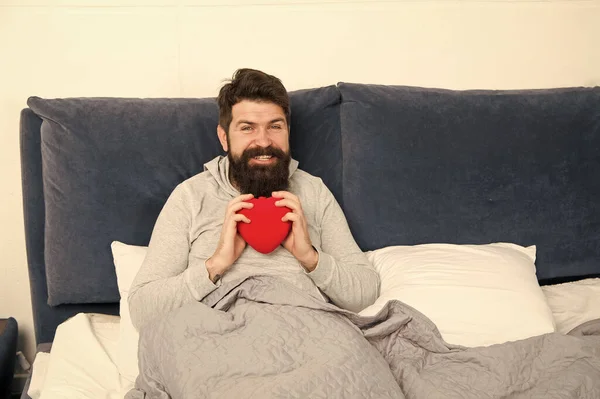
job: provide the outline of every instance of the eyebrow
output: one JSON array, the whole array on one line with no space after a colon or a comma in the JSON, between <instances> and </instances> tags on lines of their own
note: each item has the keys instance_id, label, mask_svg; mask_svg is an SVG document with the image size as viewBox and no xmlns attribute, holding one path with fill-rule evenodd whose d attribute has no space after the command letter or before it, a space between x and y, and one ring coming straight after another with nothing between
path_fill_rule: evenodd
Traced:
<instances>
[{"instance_id":1,"label":"eyebrow","mask_svg":"<svg viewBox=\"0 0 600 399\"><path fill-rule=\"evenodd\" d=\"M236 123L236 126L238 126L242 124L255 125L258 123L246 120L241 120ZM268 124L271 124L281 122L285 122L284 118L277 118L268 122Z\"/></svg>"}]
</instances>

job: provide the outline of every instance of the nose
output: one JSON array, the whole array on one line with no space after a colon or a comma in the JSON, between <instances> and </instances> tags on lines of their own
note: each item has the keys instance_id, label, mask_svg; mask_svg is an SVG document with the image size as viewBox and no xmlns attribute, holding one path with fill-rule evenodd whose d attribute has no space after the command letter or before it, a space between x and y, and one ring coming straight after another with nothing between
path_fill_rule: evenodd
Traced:
<instances>
[{"instance_id":1,"label":"nose","mask_svg":"<svg viewBox=\"0 0 600 399\"><path fill-rule=\"evenodd\" d=\"M268 147L271 143L271 139L269 135L269 133L266 128L259 128L257 134L257 135L255 139L255 143L259 146L264 147Z\"/></svg>"}]
</instances>

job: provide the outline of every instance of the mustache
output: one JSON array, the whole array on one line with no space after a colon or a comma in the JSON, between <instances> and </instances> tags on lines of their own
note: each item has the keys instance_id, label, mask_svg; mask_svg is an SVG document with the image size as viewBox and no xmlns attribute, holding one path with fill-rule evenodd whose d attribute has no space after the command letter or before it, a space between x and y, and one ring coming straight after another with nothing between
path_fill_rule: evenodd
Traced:
<instances>
[{"instance_id":1,"label":"mustache","mask_svg":"<svg viewBox=\"0 0 600 399\"><path fill-rule=\"evenodd\" d=\"M247 149L242 153L242 157L245 161L255 157L260 156L269 156L276 157L282 159L288 155L280 149L272 146L266 147L256 147Z\"/></svg>"}]
</instances>

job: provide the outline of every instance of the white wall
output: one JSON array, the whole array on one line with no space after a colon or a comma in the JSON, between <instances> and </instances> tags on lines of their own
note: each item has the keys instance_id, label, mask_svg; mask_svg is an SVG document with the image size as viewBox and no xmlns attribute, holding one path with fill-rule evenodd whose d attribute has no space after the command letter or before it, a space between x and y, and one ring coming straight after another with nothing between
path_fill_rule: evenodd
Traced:
<instances>
[{"instance_id":1,"label":"white wall","mask_svg":"<svg viewBox=\"0 0 600 399\"><path fill-rule=\"evenodd\" d=\"M22 217L18 132L19 114L29 96L55 97L72 96L200 97L216 95L221 83L240 67L254 67L279 76L289 90L332 84L341 81L430 86L461 89L470 88L529 88L600 85L600 0L576 1L442 1L248 0L0 0L0 227L0 317L11 315L19 320L23 335L20 344L31 360L34 346Z\"/></svg>"}]
</instances>

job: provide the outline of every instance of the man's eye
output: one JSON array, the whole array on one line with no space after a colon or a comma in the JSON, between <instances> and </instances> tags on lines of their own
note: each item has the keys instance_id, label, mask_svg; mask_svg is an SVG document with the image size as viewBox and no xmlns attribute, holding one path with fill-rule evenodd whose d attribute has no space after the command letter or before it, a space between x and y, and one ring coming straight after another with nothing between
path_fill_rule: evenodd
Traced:
<instances>
[{"instance_id":1,"label":"man's eye","mask_svg":"<svg viewBox=\"0 0 600 399\"><path fill-rule=\"evenodd\" d=\"M251 127L247 125L248 126L244 126L240 129L243 131L250 131L251 129Z\"/></svg>"},{"instance_id":2,"label":"man's eye","mask_svg":"<svg viewBox=\"0 0 600 399\"><path fill-rule=\"evenodd\" d=\"M281 129L281 126L279 125L272 125L271 128L274 129Z\"/></svg>"}]
</instances>

